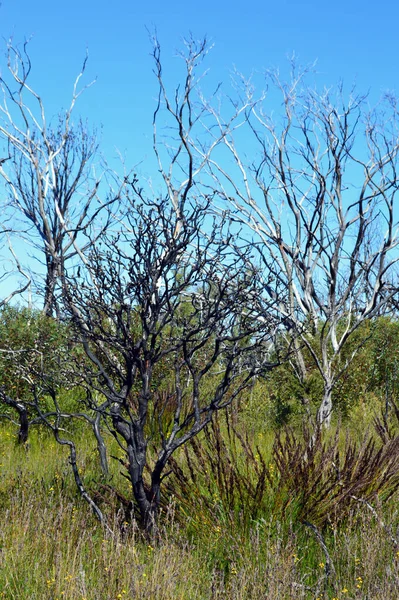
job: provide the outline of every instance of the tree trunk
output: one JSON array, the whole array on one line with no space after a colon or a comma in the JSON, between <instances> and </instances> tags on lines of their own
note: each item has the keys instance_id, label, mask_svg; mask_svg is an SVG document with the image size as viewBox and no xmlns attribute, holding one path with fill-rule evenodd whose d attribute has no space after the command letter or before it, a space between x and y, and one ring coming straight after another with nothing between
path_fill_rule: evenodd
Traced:
<instances>
[{"instance_id":1,"label":"tree trunk","mask_svg":"<svg viewBox=\"0 0 399 600\"><path fill-rule=\"evenodd\" d=\"M317 422L320 427L324 426L324 427L328 428L331 422L332 406L332 388L330 384L326 385L325 384L323 398L317 414Z\"/></svg>"},{"instance_id":2,"label":"tree trunk","mask_svg":"<svg viewBox=\"0 0 399 600\"><path fill-rule=\"evenodd\" d=\"M161 479L161 475L163 468L163 464L162 466L158 463L155 467L152 476L152 480L149 500L150 504L149 510L146 519L145 528L147 533L156 533L157 529L157 525L159 513L160 499Z\"/></svg>"},{"instance_id":3,"label":"tree trunk","mask_svg":"<svg viewBox=\"0 0 399 600\"><path fill-rule=\"evenodd\" d=\"M18 442L22 444L26 443L28 439L29 425L29 421L27 411L25 406L21 403L17 403L17 408L19 415L19 419L20 427L18 435Z\"/></svg>"},{"instance_id":4,"label":"tree trunk","mask_svg":"<svg viewBox=\"0 0 399 600\"><path fill-rule=\"evenodd\" d=\"M144 531L147 535L154 535L157 530L157 524L159 513L160 497L161 477L162 467L161 469L156 466L152 474L151 489L146 488L142 477L145 462L142 463L142 467L138 467L138 462L136 459L134 464L129 463L129 471L134 497L139 511L141 524Z\"/></svg>"},{"instance_id":5,"label":"tree trunk","mask_svg":"<svg viewBox=\"0 0 399 600\"><path fill-rule=\"evenodd\" d=\"M51 317L54 315L55 307L55 288L57 280L58 272L58 266L56 261L50 257L47 257L46 262L46 266L47 268L45 284L44 297L43 308L42 310L45 315Z\"/></svg>"},{"instance_id":6,"label":"tree trunk","mask_svg":"<svg viewBox=\"0 0 399 600\"><path fill-rule=\"evenodd\" d=\"M101 414L99 412L95 418L93 424L93 428L94 434L96 438L97 444L97 448L100 460L100 464L102 472L104 476L108 476L109 471L108 467L107 452L106 446L103 438L101 434L101 430L100 425Z\"/></svg>"},{"instance_id":7,"label":"tree trunk","mask_svg":"<svg viewBox=\"0 0 399 600\"><path fill-rule=\"evenodd\" d=\"M8 405L17 411L19 418L19 422L18 443L26 443L28 439L29 427L29 421L27 409L23 403L17 400L15 400L6 394L3 389L0 388L0 399Z\"/></svg>"},{"instance_id":8,"label":"tree trunk","mask_svg":"<svg viewBox=\"0 0 399 600\"><path fill-rule=\"evenodd\" d=\"M151 527L151 518L152 512L151 507L151 503L148 499L143 480L141 475L137 478L136 476L134 482L132 482L133 494L139 511L141 523L144 530L148 532Z\"/></svg>"},{"instance_id":9,"label":"tree trunk","mask_svg":"<svg viewBox=\"0 0 399 600\"><path fill-rule=\"evenodd\" d=\"M146 463L146 454L144 446L140 451L130 443L127 448L128 459L129 463L128 469L134 498L139 512L142 528L147 531L150 522L151 506L144 483L143 476L144 467Z\"/></svg>"}]
</instances>

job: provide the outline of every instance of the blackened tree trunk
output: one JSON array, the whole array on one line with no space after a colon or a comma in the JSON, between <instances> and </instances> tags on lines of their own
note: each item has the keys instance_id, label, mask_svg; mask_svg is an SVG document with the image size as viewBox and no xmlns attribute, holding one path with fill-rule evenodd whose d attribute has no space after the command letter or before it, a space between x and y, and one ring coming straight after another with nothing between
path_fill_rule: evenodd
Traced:
<instances>
[{"instance_id":1,"label":"blackened tree trunk","mask_svg":"<svg viewBox=\"0 0 399 600\"><path fill-rule=\"evenodd\" d=\"M29 418L27 408L21 401L14 399L5 393L4 390L0 389L0 400L12 408L16 411L18 415L19 423L18 442L23 444L28 441L29 427Z\"/></svg>"}]
</instances>

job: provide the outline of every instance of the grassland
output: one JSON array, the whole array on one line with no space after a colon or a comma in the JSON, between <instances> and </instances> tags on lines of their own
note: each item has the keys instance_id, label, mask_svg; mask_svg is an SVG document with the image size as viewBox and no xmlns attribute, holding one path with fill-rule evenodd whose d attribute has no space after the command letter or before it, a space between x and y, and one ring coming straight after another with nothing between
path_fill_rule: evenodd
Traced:
<instances>
[{"instance_id":1,"label":"grassland","mask_svg":"<svg viewBox=\"0 0 399 600\"><path fill-rule=\"evenodd\" d=\"M88 506L77 494L71 473L66 449L58 446L50 435L41 429L32 430L27 448L16 444L14 427L2 422L0 432L0 598L10 600L100 600L145 599L163 600L326 599L397 600L399 585L399 547L395 545L399 530L397 474L393 473L395 461L379 474L391 483L377 487L368 503L359 500L344 504L339 500L334 486L325 497L321 492L328 483L329 468L327 455L317 454L307 498L283 481L286 476L276 462L275 436L272 432L241 435L241 440L222 427L197 447L177 456L174 471L166 487L159 531L153 538L144 537L120 498L129 497L128 482L120 475L120 463L111 460L111 473L107 482L101 479L95 446L83 428L75 432L80 467L85 484L107 515L111 532L104 529L92 515ZM348 428L340 430L338 444L341 453L345 452L345 439L359 434ZM362 445L359 441L353 469L360 469ZM319 513L310 511L315 527L305 518L312 504L320 507ZM287 434L281 434L281 444L287 444ZM219 450L215 450L215 435L219 437ZM222 465L218 476L215 461ZM190 464L197 472L190 476ZM119 490L119 499L110 489ZM376 452L382 446L375 440ZM336 443L330 434L331 447ZM298 443L302 434L295 435Z\"/></svg>"}]
</instances>

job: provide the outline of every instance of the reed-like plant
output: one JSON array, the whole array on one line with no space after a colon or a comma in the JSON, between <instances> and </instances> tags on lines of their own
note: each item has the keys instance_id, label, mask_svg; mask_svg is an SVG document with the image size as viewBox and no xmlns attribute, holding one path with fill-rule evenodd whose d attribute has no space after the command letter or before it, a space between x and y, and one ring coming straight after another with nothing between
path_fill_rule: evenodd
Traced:
<instances>
[{"instance_id":1,"label":"reed-like plant","mask_svg":"<svg viewBox=\"0 0 399 600\"><path fill-rule=\"evenodd\" d=\"M308 424L299 432L289 428L276 433L274 440L271 444L256 443L234 426L228 418L224 419L214 419L211 426L202 438L194 440L171 465L172 472L167 485L168 497L175 496L182 515L194 515L190 521L195 522L199 515L213 524L219 518L250 524L260 518L281 518L293 522L308 522L321 529L330 524L334 527L343 521L359 503L379 504L389 499L399 489L399 436L393 436L380 439L372 432L366 432L360 441L354 440L337 425L335 431L324 437L321 431L315 432Z\"/></svg>"}]
</instances>

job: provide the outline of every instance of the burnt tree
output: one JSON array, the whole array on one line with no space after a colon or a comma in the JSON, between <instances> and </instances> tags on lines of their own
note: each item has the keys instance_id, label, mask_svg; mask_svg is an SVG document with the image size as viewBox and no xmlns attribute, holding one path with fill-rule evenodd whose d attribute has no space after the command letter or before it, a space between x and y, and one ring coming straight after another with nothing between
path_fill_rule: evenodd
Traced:
<instances>
[{"instance_id":1,"label":"burnt tree","mask_svg":"<svg viewBox=\"0 0 399 600\"><path fill-rule=\"evenodd\" d=\"M124 462L143 526L148 530L156 521L165 469L172 454L207 426L215 412L231 404L257 373L270 367L265 351L262 362L255 358L255 349L270 347L278 323L272 315L272 302L269 298L270 316L266 318L265 301L260 293L256 274L250 272L243 253L235 254L233 239L226 222L216 222L208 219L209 202L197 197L185 202L178 215L168 199L150 200L133 180L127 200L126 212L118 231L105 232L93 247L86 263L79 273L65 270L63 277L65 311L90 362L82 375L87 385L102 401L97 407L103 420L114 435L125 455Z\"/></svg>"}]
</instances>

